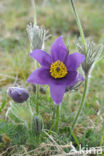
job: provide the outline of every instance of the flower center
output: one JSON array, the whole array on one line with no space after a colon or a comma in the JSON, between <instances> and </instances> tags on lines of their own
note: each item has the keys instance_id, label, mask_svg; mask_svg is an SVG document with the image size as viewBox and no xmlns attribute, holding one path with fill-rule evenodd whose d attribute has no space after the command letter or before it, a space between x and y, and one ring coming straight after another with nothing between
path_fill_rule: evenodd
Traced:
<instances>
[{"instance_id":1,"label":"flower center","mask_svg":"<svg viewBox=\"0 0 104 156\"><path fill-rule=\"evenodd\" d=\"M51 76L55 78L55 79L60 78L61 78L65 77L68 72L67 73L67 69L64 63L59 60L51 64L50 70Z\"/></svg>"}]
</instances>

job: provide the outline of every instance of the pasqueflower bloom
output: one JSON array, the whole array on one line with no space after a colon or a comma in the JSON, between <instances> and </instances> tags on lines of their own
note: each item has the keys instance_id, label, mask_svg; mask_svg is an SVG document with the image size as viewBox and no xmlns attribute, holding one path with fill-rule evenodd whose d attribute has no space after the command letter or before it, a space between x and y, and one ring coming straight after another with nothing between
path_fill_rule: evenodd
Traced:
<instances>
[{"instance_id":1,"label":"pasqueflower bloom","mask_svg":"<svg viewBox=\"0 0 104 156\"><path fill-rule=\"evenodd\" d=\"M50 86L50 92L53 100L57 105L61 103L62 100L67 86L73 86L81 76L77 73L77 69L82 62L84 61L85 57L85 56L77 52L72 54L68 55L68 51L65 45L64 44L62 37L59 37L53 44L50 51L50 55L44 51L39 49L33 50L32 54L31 52L30 55L31 57L35 59L40 63L41 67L42 68L37 69L31 74L27 80L27 82L35 84L39 84L44 85L46 84Z\"/></svg>"}]
</instances>

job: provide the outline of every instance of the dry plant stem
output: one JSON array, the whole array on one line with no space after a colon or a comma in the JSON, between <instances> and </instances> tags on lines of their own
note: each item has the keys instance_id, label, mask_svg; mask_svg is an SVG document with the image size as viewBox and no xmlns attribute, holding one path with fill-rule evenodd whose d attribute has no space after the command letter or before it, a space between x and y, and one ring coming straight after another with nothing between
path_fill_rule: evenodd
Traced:
<instances>
[{"instance_id":1,"label":"dry plant stem","mask_svg":"<svg viewBox=\"0 0 104 156\"><path fill-rule=\"evenodd\" d=\"M79 109L74 120L73 124L72 125L72 129L74 129L75 125L77 122L80 114L85 103L86 98L87 94L88 87L89 79L88 75L86 75L85 82L83 95L81 101Z\"/></svg>"}]
</instances>

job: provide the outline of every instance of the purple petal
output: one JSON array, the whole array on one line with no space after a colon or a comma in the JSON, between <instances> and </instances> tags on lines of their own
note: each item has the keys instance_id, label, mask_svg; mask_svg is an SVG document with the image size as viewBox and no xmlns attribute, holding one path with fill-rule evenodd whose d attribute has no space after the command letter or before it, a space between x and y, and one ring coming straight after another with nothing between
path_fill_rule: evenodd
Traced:
<instances>
[{"instance_id":1,"label":"purple petal","mask_svg":"<svg viewBox=\"0 0 104 156\"><path fill-rule=\"evenodd\" d=\"M68 73L66 77L59 79L55 79L52 77L51 76L49 71L50 70L45 68L41 67L43 68L37 69L28 77L27 82L35 84L44 84L53 85L51 84L56 85L64 85L68 86L66 85L70 86L74 84L76 79L77 73L76 71L72 71Z\"/></svg>"},{"instance_id":2,"label":"purple petal","mask_svg":"<svg viewBox=\"0 0 104 156\"><path fill-rule=\"evenodd\" d=\"M65 79L66 83L65 84L69 86L73 86L71 85L75 84L76 79L77 75L77 72L75 71L70 71L72 72L68 72L67 77Z\"/></svg>"},{"instance_id":3,"label":"purple petal","mask_svg":"<svg viewBox=\"0 0 104 156\"><path fill-rule=\"evenodd\" d=\"M80 65L85 59L85 56L79 53L74 53L70 55L69 55L66 62L66 65L69 71L76 71L77 69Z\"/></svg>"},{"instance_id":4,"label":"purple petal","mask_svg":"<svg viewBox=\"0 0 104 156\"><path fill-rule=\"evenodd\" d=\"M65 45L64 44L62 36L57 39L56 40L53 44L50 51L52 53L50 54L52 58L53 63L54 62L58 60L63 61L64 62L68 55L68 51Z\"/></svg>"},{"instance_id":5,"label":"purple petal","mask_svg":"<svg viewBox=\"0 0 104 156\"><path fill-rule=\"evenodd\" d=\"M76 77L73 81L73 83L70 83L70 84L66 86L71 87L74 85L79 82L84 81L84 78L81 74L77 73Z\"/></svg>"},{"instance_id":6,"label":"purple petal","mask_svg":"<svg viewBox=\"0 0 104 156\"><path fill-rule=\"evenodd\" d=\"M28 77L27 82L35 84L49 84L51 78L50 77L49 69L43 68L39 68L41 69L37 69Z\"/></svg>"},{"instance_id":7,"label":"purple petal","mask_svg":"<svg viewBox=\"0 0 104 156\"><path fill-rule=\"evenodd\" d=\"M59 85L64 85L68 86L66 85L70 86L74 84L77 76L77 72L75 71L71 71L73 72L69 72L66 77L59 79L55 79L51 77L51 79L50 84Z\"/></svg>"},{"instance_id":8,"label":"purple petal","mask_svg":"<svg viewBox=\"0 0 104 156\"><path fill-rule=\"evenodd\" d=\"M49 54L42 50L38 49L34 50L31 54L30 52L30 56L38 61L41 65L49 68L51 63L51 58Z\"/></svg>"},{"instance_id":9,"label":"purple petal","mask_svg":"<svg viewBox=\"0 0 104 156\"><path fill-rule=\"evenodd\" d=\"M57 85L51 84L50 87L50 91L52 99L57 105L60 104L63 98L65 90L65 85Z\"/></svg>"},{"instance_id":10,"label":"purple petal","mask_svg":"<svg viewBox=\"0 0 104 156\"><path fill-rule=\"evenodd\" d=\"M79 81L84 81L85 80L83 76L82 75L78 73L76 79L77 83Z\"/></svg>"}]
</instances>

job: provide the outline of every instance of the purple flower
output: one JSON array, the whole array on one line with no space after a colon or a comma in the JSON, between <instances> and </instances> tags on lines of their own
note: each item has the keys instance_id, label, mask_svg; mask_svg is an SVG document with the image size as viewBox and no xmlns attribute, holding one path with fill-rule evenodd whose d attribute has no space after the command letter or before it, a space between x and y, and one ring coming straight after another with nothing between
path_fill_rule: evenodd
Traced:
<instances>
[{"instance_id":1,"label":"purple flower","mask_svg":"<svg viewBox=\"0 0 104 156\"><path fill-rule=\"evenodd\" d=\"M64 44L62 37L59 37L53 44L50 51L50 55L44 51L42 50L37 49L30 53L30 56L35 59L40 63L41 67L40 69L36 69L29 77L27 80L27 82L35 84L39 84L44 85L46 84L50 86L50 92L53 100L57 105L60 104L63 98L65 91L66 87L69 86L69 87L74 85L76 83L80 76L77 72L77 69L84 60L85 58L85 56L79 53L75 53L68 55L68 51L65 45Z\"/></svg>"},{"instance_id":2,"label":"purple flower","mask_svg":"<svg viewBox=\"0 0 104 156\"><path fill-rule=\"evenodd\" d=\"M23 88L15 87L12 87L8 88L7 92L10 97L14 100L14 102L18 103L22 103L26 101L27 101L28 97L29 99L29 94L27 90Z\"/></svg>"}]
</instances>

